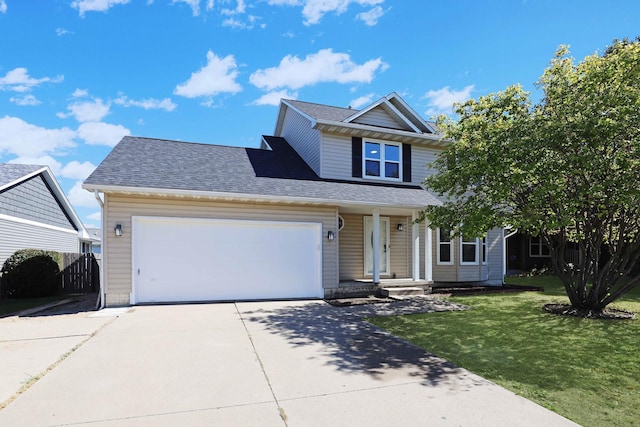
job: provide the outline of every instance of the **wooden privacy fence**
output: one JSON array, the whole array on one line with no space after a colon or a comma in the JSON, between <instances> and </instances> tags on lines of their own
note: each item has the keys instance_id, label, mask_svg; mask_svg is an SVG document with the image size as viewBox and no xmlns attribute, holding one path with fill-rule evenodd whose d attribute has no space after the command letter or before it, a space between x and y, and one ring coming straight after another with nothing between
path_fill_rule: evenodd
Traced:
<instances>
[{"instance_id":1,"label":"wooden privacy fence","mask_svg":"<svg viewBox=\"0 0 640 427\"><path fill-rule=\"evenodd\" d=\"M78 254L76 253L61 253L61 261L62 265L61 272L61 294L84 293L91 293L98 292L100 288L100 281L99 266L93 253Z\"/></svg>"}]
</instances>

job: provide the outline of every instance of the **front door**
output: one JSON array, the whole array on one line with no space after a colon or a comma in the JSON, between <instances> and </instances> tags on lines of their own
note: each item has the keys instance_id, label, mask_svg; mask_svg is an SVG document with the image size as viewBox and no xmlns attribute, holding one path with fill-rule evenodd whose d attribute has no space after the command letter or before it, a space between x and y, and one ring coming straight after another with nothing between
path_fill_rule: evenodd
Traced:
<instances>
[{"instance_id":1,"label":"front door","mask_svg":"<svg viewBox=\"0 0 640 427\"><path fill-rule=\"evenodd\" d=\"M389 242L389 218L385 217L380 217L380 242L379 251L380 255L379 268L379 273L383 275L389 275L389 262L390 250L388 242ZM373 275L373 217L364 217L364 243L365 265L365 275Z\"/></svg>"}]
</instances>

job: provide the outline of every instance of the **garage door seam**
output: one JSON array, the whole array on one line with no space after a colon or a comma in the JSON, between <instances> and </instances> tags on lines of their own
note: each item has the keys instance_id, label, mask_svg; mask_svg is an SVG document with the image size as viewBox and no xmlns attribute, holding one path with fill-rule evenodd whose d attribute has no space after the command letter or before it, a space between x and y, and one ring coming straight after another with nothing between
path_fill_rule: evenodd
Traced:
<instances>
[{"instance_id":1,"label":"garage door seam","mask_svg":"<svg viewBox=\"0 0 640 427\"><path fill-rule=\"evenodd\" d=\"M245 322L245 320L239 310L237 303L234 303L234 306L239 317L242 323L255 355L268 386L272 396L277 406L280 417L282 419L285 426L288 426L286 414L284 410L280 405L279 401L275 394L269 378L266 372L262 361L258 353L254 342Z\"/></svg>"}]
</instances>

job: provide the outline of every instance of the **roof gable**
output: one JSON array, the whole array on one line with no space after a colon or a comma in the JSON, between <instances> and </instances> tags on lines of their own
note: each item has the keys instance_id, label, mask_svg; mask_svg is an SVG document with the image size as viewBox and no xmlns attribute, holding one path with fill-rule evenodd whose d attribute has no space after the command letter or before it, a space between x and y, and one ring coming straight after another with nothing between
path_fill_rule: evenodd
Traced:
<instances>
[{"instance_id":1,"label":"roof gable","mask_svg":"<svg viewBox=\"0 0 640 427\"><path fill-rule=\"evenodd\" d=\"M23 218L47 223L51 225L62 226L66 219L70 226L77 230L81 239L90 239L89 235L48 166L13 164L0 164L0 193L7 201L16 197L22 197L16 189L22 186L26 191L38 193L43 199L42 203L37 206L38 209L53 209L53 217L46 221L42 221L42 215L33 218L34 212L26 212L27 216L18 215ZM4 209L8 209L9 203L3 203ZM2 211L0 213L7 214L11 213Z\"/></svg>"}]
</instances>

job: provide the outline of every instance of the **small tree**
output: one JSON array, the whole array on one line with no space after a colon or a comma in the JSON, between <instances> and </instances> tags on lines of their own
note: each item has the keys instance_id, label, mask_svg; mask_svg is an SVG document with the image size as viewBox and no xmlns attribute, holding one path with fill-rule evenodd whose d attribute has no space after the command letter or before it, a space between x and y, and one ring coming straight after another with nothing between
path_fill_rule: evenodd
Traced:
<instances>
[{"instance_id":1,"label":"small tree","mask_svg":"<svg viewBox=\"0 0 640 427\"><path fill-rule=\"evenodd\" d=\"M576 64L567 47L560 47L537 83L543 94L542 100L534 104L520 86L511 86L505 90L456 106L457 121L440 116L439 125L451 143L434 165L438 173L426 179L426 185L447 198L442 207L429 207L424 213L436 226L458 227L464 234L479 236L493 227L512 226L526 233L541 237L550 248L552 264L563 283L572 306L580 310L601 311L609 304L640 284L640 275L628 277L640 254L640 42L615 41L601 56L594 54ZM563 256L568 242L577 242L583 255L577 265L569 264Z\"/></svg>"}]
</instances>

